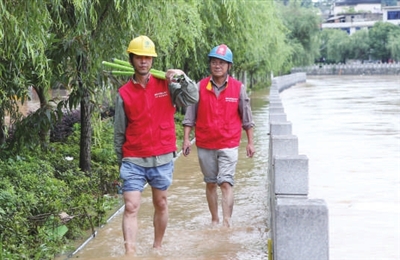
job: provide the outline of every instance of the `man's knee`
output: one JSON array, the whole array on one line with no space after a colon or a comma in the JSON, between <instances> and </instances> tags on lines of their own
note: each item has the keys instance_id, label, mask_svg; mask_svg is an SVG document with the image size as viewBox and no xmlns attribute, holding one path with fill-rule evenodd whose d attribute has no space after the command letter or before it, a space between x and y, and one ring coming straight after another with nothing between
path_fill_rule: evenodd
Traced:
<instances>
[{"instance_id":1,"label":"man's knee","mask_svg":"<svg viewBox=\"0 0 400 260\"><path fill-rule=\"evenodd\" d=\"M166 192L162 191L162 192L156 189L153 189L153 204L156 210L160 211L160 210L162 211L167 209L167 196Z\"/></svg>"},{"instance_id":2,"label":"man's knee","mask_svg":"<svg viewBox=\"0 0 400 260\"><path fill-rule=\"evenodd\" d=\"M217 187L217 183L208 182L210 183L206 183L206 188L211 191L214 190L216 190Z\"/></svg>"},{"instance_id":3,"label":"man's knee","mask_svg":"<svg viewBox=\"0 0 400 260\"><path fill-rule=\"evenodd\" d=\"M160 199L156 200L153 202L155 210L158 211L166 211L168 208L167 202L166 198L164 199Z\"/></svg>"},{"instance_id":4,"label":"man's knee","mask_svg":"<svg viewBox=\"0 0 400 260\"><path fill-rule=\"evenodd\" d=\"M140 204L128 201L126 201L125 204L125 214L132 215L136 215L138 213L140 206Z\"/></svg>"}]
</instances>

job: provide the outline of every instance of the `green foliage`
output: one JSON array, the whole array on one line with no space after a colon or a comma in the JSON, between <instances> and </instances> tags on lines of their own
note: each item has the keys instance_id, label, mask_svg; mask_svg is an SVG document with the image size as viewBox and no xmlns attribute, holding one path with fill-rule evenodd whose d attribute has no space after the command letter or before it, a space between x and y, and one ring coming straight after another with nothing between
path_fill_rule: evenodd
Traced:
<instances>
[{"instance_id":1,"label":"green foliage","mask_svg":"<svg viewBox=\"0 0 400 260\"><path fill-rule=\"evenodd\" d=\"M31 156L7 162L0 161L0 175L3 181L0 191L0 203L2 210L0 213L0 224L2 232L3 242L3 248L16 256L20 254L20 259L33 259L33 256L38 253L43 254L47 250L34 252L40 244L45 243L51 238L37 236L42 226L40 215L44 213L60 211L63 207L68 207L68 199L70 191L63 181L56 179L52 176L52 167L47 161L35 160ZM61 237L57 239L52 239L54 246L58 247L64 244ZM53 253L57 250L56 247L52 249ZM57 221L51 224L57 225Z\"/></svg>"},{"instance_id":2,"label":"green foliage","mask_svg":"<svg viewBox=\"0 0 400 260\"><path fill-rule=\"evenodd\" d=\"M3 92L0 96L0 111L5 111L0 113L0 144L4 143L6 128L4 125L5 115L8 114L12 122L19 119L18 106L10 99L19 100L23 103L28 99L28 85L39 90L48 90L51 84L52 72L58 71L54 68L50 69L50 60L46 55L46 51L51 48L52 44L51 38L47 32L52 22L43 10L46 10L46 1L29 1L19 2L1 1L0 30L0 66L2 73L0 73L0 88ZM26 16L19 14L26 13L26 10L30 10L30 15ZM47 129L42 129L42 138L44 138ZM46 99L41 99L42 106L46 105ZM37 129L44 125L38 123ZM39 93L46 93L46 91L39 91Z\"/></svg>"},{"instance_id":3,"label":"green foliage","mask_svg":"<svg viewBox=\"0 0 400 260\"><path fill-rule=\"evenodd\" d=\"M52 108L51 105L42 106L34 112L25 117L18 120L13 124L14 130L14 135L10 143L10 147L7 149L13 150L17 153L23 148L30 148L34 149L35 147L40 146L44 149L47 147L49 135L51 129L62 117L61 102L57 109ZM30 128L29 132L25 131Z\"/></svg>"},{"instance_id":4,"label":"green foliage","mask_svg":"<svg viewBox=\"0 0 400 260\"><path fill-rule=\"evenodd\" d=\"M118 197L110 196L105 197L104 194L116 194L117 190L111 185L113 181L118 179L118 172L115 154L110 152L113 148L112 137L113 133L111 121L105 120L103 131L103 141L99 140L93 149L95 155L92 159L94 164L93 172L89 174L79 170L77 159L79 154L79 125L76 125L75 130L65 143L51 143L47 152L40 149L32 150L23 150L19 156L0 161L0 176L2 180L0 184L0 227L2 239L3 257L13 255L12 259L52 259L56 253L65 250L69 240L83 237L84 231L105 223L107 215L115 206L121 202ZM75 218L64 224L58 216L63 211Z\"/></svg>"},{"instance_id":5,"label":"green foliage","mask_svg":"<svg viewBox=\"0 0 400 260\"><path fill-rule=\"evenodd\" d=\"M118 192L112 183L120 178L113 146L113 125L110 119L102 120L101 137L92 148L93 171L89 173L80 171L78 165L80 124L76 124L72 135L63 143L51 143L47 151L43 151L39 148L35 150L23 150L19 156L0 161L0 176L2 180L0 184L0 227L2 239L0 243L2 250L1 256L7 259L52 259L55 254L67 250L68 241L80 238L84 235L85 231L104 224L108 213L112 211L122 201L113 195ZM182 113L176 113L175 118L177 133L177 146L180 147L183 138ZM64 224L57 215L63 211L75 217Z\"/></svg>"},{"instance_id":6,"label":"green foliage","mask_svg":"<svg viewBox=\"0 0 400 260\"><path fill-rule=\"evenodd\" d=\"M317 57L319 57L318 39L319 35L319 26L321 21L316 9L312 8L307 8L301 7L299 2L293 1L288 5L280 8L281 12L280 15L282 20L289 31L287 35L287 41L291 48L291 61L294 66L303 66L312 64Z\"/></svg>"},{"instance_id":7,"label":"green foliage","mask_svg":"<svg viewBox=\"0 0 400 260\"><path fill-rule=\"evenodd\" d=\"M47 146L48 139L46 135L56 120L41 120L49 114L47 92L49 88L62 86L71 90L68 101L69 110L81 105L84 115L82 126L80 162L87 162L91 156L85 151L90 147L91 133L91 115L100 107L97 98L98 89L102 84L101 61L116 57L126 61L126 47L132 38L141 34L147 35L155 41L158 57L154 63L154 67L164 70L175 67L184 69L193 79L198 80L208 74L207 54L211 48L218 44L225 43L234 51L235 61L233 73L242 76L244 71L250 73L251 83L269 79L271 71L277 74L288 69L290 51L285 46L285 29L278 18L273 1L225 1L219 2L208 0L174 1L170 0L156 1L123 1L119 0L109 1L79 1L40 0L42 1L1 2L0 45L7 47L1 49L0 68L7 68L7 73L0 73L2 87L0 95L0 144L4 142L8 128L4 124L6 112L13 120L21 117L17 114L18 108L10 98L15 96L22 101L26 99L28 86L33 86L41 99L42 114L31 120L39 123L27 122L17 128L21 129L33 125L35 137L25 135L26 131L18 131L15 144L21 144L28 140L33 147L39 143L43 148ZM28 17L17 15L25 10L31 10Z\"/></svg>"},{"instance_id":8,"label":"green foliage","mask_svg":"<svg viewBox=\"0 0 400 260\"><path fill-rule=\"evenodd\" d=\"M375 58L379 59L384 62L386 62L394 56L398 56L398 53L396 53L396 48L394 48L394 53L391 52L393 47L399 43L391 43L392 39L396 42L400 34L400 27L388 22L377 22L369 31L369 36L370 46L372 54Z\"/></svg>"},{"instance_id":9,"label":"green foliage","mask_svg":"<svg viewBox=\"0 0 400 260\"><path fill-rule=\"evenodd\" d=\"M340 63L338 62L344 63L350 52L349 49L350 43L350 39L346 32L340 30L332 29L326 29L321 32L321 56L326 58L328 63Z\"/></svg>"},{"instance_id":10,"label":"green foliage","mask_svg":"<svg viewBox=\"0 0 400 260\"><path fill-rule=\"evenodd\" d=\"M349 52L349 54L347 58L352 59L364 60L368 60L369 59L370 47L368 39L368 30L359 30L350 36L350 40L348 48Z\"/></svg>"},{"instance_id":11,"label":"green foliage","mask_svg":"<svg viewBox=\"0 0 400 260\"><path fill-rule=\"evenodd\" d=\"M183 132L183 128L182 123L184 116L182 113L177 112L176 114L175 112L175 124L177 144L178 149L179 151L179 147L181 147L183 140L183 136L184 136Z\"/></svg>"},{"instance_id":12,"label":"green foliage","mask_svg":"<svg viewBox=\"0 0 400 260\"><path fill-rule=\"evenodd\" d=\"M321 56L326 58L328 63L345 63L347 59L356 59L360 60L377 59L387 63L389 59L400 60L400 27L394 25L390 23L381 22L377 22L370 30L360 30L349 36L346 32L334 29L325 29L321 32L320 39Z\"/></svg>"},{"instance_id":13,"label":"green foliage","mask_svg":"<svg viewBox=\"0 0 400 260\"><path fill-rule=\"evenodd\" d=\"M388 46L387 46L390 51L392 59L399 61L400 61L400 32L396 31L393 31L389 36L389 41Z\"/></svg>"}]
</instances>

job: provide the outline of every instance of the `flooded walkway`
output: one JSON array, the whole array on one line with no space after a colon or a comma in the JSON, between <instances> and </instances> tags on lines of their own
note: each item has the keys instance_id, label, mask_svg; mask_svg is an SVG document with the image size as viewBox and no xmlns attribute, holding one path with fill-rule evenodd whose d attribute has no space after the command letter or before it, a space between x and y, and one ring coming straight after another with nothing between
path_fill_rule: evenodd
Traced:
<instances>
[{"instance_id":1,"label":"flooded walkway","mask_svg":"<svg viewBox=\"0 0 400 260\"><path fill-rule=\"evenodd\" d=\"M139 214L138 249L137 256L129 259L191 259L217 260L230 259L241 260L256 259L261 260L268 259L267 244L269 236L269 213L268 182L267 177L269 129L267 99L267 90L251 95L254 118L256 124L255 139L256 154L252 159L247 158L245 148L247 140L244 131L240 149L235 181L235 202L232 219L232 227L228 229L221 226L214 227L210 226L211 218L209 213L205 195L205 188L198 162L196 148L193 144L191 154L187 157L179 156L175 162L174 181L169 190L169 220L161 252L152 249L153 236L151 190L147 187L142 195L142 204ZM128 259L123 256L124 252L121 225L123 212L119 212L109 223L99 230L97 236L84 247L71 257L71 259ZM220 208L220 216L222 216L221 207Z\"/></svg>"}]
</instances>

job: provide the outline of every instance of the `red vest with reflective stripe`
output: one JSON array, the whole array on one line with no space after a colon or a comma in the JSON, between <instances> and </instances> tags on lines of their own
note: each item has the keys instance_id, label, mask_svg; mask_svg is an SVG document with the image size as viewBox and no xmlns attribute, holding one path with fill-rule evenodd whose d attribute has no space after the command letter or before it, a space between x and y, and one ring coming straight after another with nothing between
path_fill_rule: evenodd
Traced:
<instances>
[{"instance_id":1,"label":"red vest with reflective stripe","mask_svg":"<svg viewBox=\"0 0 400 260\"><path fill-rule=\"evenodd\" d=\"M229 76L227 86L217 97L213 90L210 80L210 76L200 81L199 89L200 97L198 104L197 116L195 129L196 145L199 147L209 149L214 149L231 148L239 146L241 136L242 126L241 119L239 115L239 101L240 91L242 83Z\"/></svg>"},{"instance_id":2,"label":"red vest with reflective stripe","mask_svg":"<svg viewBox=\"0 0 400 260\"><path fill-rule=\"evenodd\" d=\"M123 145L122 150L123 157L145 157L156 156L176 151L176 139L174 118L175 108L172 102L167 81L155 78L151 75L145 89L140 84L136 84L131 80L119 89L119 94L123 100L125 113L127 118L127 126L125 135L126 139Z\"/></svg>"}]
</instances>

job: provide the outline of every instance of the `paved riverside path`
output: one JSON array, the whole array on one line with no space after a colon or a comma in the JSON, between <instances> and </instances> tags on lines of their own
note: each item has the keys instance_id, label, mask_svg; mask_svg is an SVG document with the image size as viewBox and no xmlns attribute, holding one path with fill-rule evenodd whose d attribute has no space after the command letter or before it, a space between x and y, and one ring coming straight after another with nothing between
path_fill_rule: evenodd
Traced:
<instances>
[{"instance_id":1,"label":"paved riverside path","mask_svg":"<svg viewBox=\"0 0 400 260\"><path fill-rule=\"evenodd\" d=\"M153 211L150 188L146 188L142 197L142 205L139 213L138 252L136 257L130 258L122 257L124 252L121 225L122 214L117 214L111 221L98 231L98 235L74 255L70 259L190 259L219 260L224 259L247 260L251 259L264 260L268 259L267 242L270 236L269 224L269 195L267 178L269 130L267 99L266 93L251 96L254 119L256 124L255 133L256 155L252 158L246 158L245 146L248 142L244 131L239 154L239 160L235 180L235 202L232 219L233 224L231 228L227 229L220 226L210 227L211 218L209 213L205 196L205 189L197 159L197 151L195 145L192 146L192 151L189 157L179 156L175 162L174 180L169 192L168 200L169 204L169 219L162 250L157 251L152 250L153 231L152 220ZM221 206L219 215L222 221Z\"/></svg>"}]
</instances>

